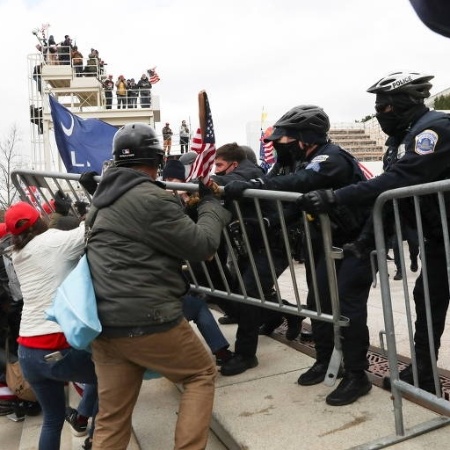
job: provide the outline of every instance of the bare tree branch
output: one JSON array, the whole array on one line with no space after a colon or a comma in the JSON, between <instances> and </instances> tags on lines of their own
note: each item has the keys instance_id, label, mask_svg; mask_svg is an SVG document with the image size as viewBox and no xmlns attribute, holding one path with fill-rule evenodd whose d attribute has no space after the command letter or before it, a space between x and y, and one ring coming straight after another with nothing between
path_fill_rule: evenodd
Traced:
<instances>
[{"instance_id":1,"label":"bare tree branch","mask_svg":"<svg viewBox=\"0 0 450 450\"><path fill-rule=\"evenodd\" d=\"M22 165L21 160L18 154L18 146L20 143L20 138L17 127L16 125L12 125L7 135L0 139L0 208L6 209L18 198L18 194L11 180L11 174L13 170L17 169Z\"/></svg>"}]
</instances>

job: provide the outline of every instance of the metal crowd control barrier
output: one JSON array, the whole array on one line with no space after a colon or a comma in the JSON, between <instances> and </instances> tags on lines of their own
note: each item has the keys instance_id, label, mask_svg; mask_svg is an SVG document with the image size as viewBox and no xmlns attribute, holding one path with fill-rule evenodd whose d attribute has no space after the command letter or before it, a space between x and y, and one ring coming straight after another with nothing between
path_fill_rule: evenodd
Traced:
<instances>
[{"instance_id":1,"label":"metal crowd control barrier","mask_svg":"<svg viewBox=\"0 0 450 450\"><path fill-rule=\"evenodd\" d=\"M187 270L192 281L191 288L193 292L230 301L241 302L266 308L283 314L287 313L333 323L335 338L335 347L326 378L325 384L332 386L335 382L342 358L340 327L348 325L348 319L341 317L334 260L342 257L342 250L332 247L330 223L327 215L321 215L320 222L324 249L327 255L327 267L332 308L333 314L322 313L318 297L318 288L314 270L311 277L310 288L314 293L314 307L307 307L298 286L288 231L283 212L283 204L295 201L300 194L295 193L248 190L244 195L249 201L254 203L257 219L252 225L252 230L248 229L238 202L234 202L242 234L243 244L248 250L248 262L251 266L256 283L258 295L249 295L246 288L239 265L239 258L228 229L224 229L224 240L227 258L224 262L217 253L214 257L217 280L217 273L224 289L219 289L214 285L210 267L205 263L201 263L201 271L194 270L191 263L186 262ZM14 171L12 175L12 180L22 200L30 202L45 213L41 205L50 202L56 191L60 189L71 196L74 201L91 201L91 197L78 182L79 175L47 172L25 171ZM270 244L271 230L261 212L260 201L275 202L278 215L280 243L288 261L286 271L290 274L292 298L282 298L275 270ZM263 290L250 241L256 225L256 232L261 234L270 269L274 295L268 298L268 293ZM311 267L315 267L311 241L310 223L306 215L299 212L299 225L304 230ZM167 190L175 189L193 192L199 188L196 184L167 183ZM231 270L234 274L239 288L233 290L226 275ZM72 203L72 213L77 216L77 212Z\"/></svg>"},{"instance_id":2,"label":"metal crowd control barrier","mask_svg":"<svg viewBox=\"0 0 450 450\"><path fill-rule=\"evenodd\" d=\"M368 449L383 448L446 425L450 423L450 403L442 398L439 389L438 369L434 351L430 351L437 396L418 388L418 372L413 339L414 330L410 302L411 297L406 274L399 200L411 198L417 224L420 252L424 254L425 244L422 228L420 196L436 194L442 226L448 276L450 280L450 244L443 193L450 190L450 180L433 183L388 191L379 196L375 204L373 213L376 250L382 299L394 410L395 434L381 438L375 441L358 447L358 449ZM185 263L191 278L191 290L197 293L226 300L254 305L282 313L286 313L334 323L335 348L325 381L326 385L333 385L342 359L342 352L340 344L340 327L348 325L348 319L340 315L335 266L334 261L342 257L342 250L332 247L330 223L327 215L320 215L320 231L326 255L329 284L333 314L329 315L322 312L318 298L317 281L313 273L308 285L314 296L314 305L308 307L303 300L293 261L289 235L289 227L284 220L283 205L296 200L299 194L269 191L248 190L243 194L247 201L253 201L256 214L257 229L261 234L269 262L275 297L269 298L262 288L250 241L255 230L247 228L239 202L233 202L242 232L242 243L249 251L248 260L256 280L258 296L250 296L246 289L239 266L236 247L228 229L224 230L224 239L227 257L225 261L216 253L214 260L223 289L219 289L214 284L207 262L201 263L201 271L195 270L190 262ZM399 380L397 339L386 256L388 249L385 239L385 220L382 209L388 202L392 202L403 276L403 285L410 354L415 382L414 386ZM78 182L79 175L46 172L24 171L14 171L11 176L22 200L29 202L42 210L42 205L49 202L59 188L75 200L91 202L91 197ZM286 270L290 277L292 294L285 298L281 295L269 243L271 234L261 211L262 201L270 201L276 204L280 226L281 239L288 262ZM436 419L405 429L402 408L403 394L427 406L440 414ZM309 263L314 268L310 222L307 215L299 213L299 223L304 233ZM429 330L430 348L433 348L433 338L426 261L422 258L422 270ZM194 192L198 189L195 184L167 183L166 189ZM232 290L226 275L227 268L234 272L240 288Z\"/></svg>"},{"instance_id":3,"label":"metal crowd control barrier","mask_svg":"<svg viewBox=\"0 0 450 450\"><path fill-rule=\"evenodd\" d=\"M424 257L426 241L423 232L423 215L428 213L421 208L421 198L426 195L433 196L439 211L437 218L442 234L442 245L445 250L447 277L450 282L450 251L447 215L444 199L444 193L450 191L450 180L441 181L387 191L380 195L375 204L373 212L375 239L383 307L388 358L390 370L390 380L394 406L395 426L396 435L384 438L381 442L386 446L450 424L450 402L442 398L433 337L433 327L430 304L430 293L428 281L429 268ZM409 201L408 206L416 221L419 247L420 251L427 322L429 347L429 352L433 374L436 396L419 388L418 368L414 345L414 329L413 322L414 314L411 310L410 302L412 297L408 283L403 242L401 206L401 202ZM386 245L386 208L391 209L394 218L396 238L400 250L399 254L403 279L403 290L405 318L408 332L408 349L413 371L414 385L409 384L399 378L399 353L403 353L405 349L399 350L399 342L401 338L396 331L396 324L399 328L398 318L394 312L401 306L397 303L393 309L390 283L387 266L387 253L389 249ZM406 429L404 423L402 404L403 393L409 398L422 404L442 415L432 420Z\"/></svg>"}]
</instances>

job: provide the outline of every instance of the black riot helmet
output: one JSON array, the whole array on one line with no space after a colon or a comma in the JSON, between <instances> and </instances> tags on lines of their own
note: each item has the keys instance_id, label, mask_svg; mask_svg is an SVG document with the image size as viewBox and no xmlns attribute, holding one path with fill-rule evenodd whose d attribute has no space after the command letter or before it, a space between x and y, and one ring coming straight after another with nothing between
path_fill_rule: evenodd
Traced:
<instances>
[{"instance_id":1,"label":"black riot helmet","mask_svg":"<svg viewBox=\"0 0 450 450\"><path fill-rule=\"evenodd\" d=\"M274 141L283 136L288 136L304 142L312 144L317 143L325 143L327 140L327 134L330 128L330 122L328 116L321 107L314 105L300 105L291 109L282 116L274 125L274 130L272 134L265 139L265 141Z\"/></svg>"},{"instance_id":2,"label":"black riot helmet","mask_svg":"<svg viewBox=\"0 0 450 450\"><path fill-rule=\"evenodd\" d=\"M113 157L116 166L149 165L153 167L157 167L162 163L164 155L164 151L157 137L154 129L149 125L141 123L131 123L124 126L117 131L113 140Z\"/></svg>"}]
</instances>

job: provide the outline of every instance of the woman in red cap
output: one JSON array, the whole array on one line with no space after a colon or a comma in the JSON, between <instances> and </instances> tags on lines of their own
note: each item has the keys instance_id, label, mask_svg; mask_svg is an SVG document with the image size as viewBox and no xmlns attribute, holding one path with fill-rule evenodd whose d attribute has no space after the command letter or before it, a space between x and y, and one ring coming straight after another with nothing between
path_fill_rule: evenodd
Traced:
<instances>
[{"instance_id":1,"label":"woman in red cap","mask_svg":"<svg viewBox=\"0 0 450 450\"><path fill-rule=\"evenodd\" d=\"M12 259L21 287L24 301L18 341L19 345L18 354L21 367L24 375L31 385L42 408L44 416L39 442L39 450L56 450L60 448L61 433L65 418L65 401L64 382L54 378L51 373L51 364L46 363L45 356L58 351L63 356L70 348L59 325L46 319L45 310L50 307L56 289L69 272L73 269L84 250L84 221L76 229L65 231L49 228L36 209L26 202L20 202L11 206L5 213L5 221L7 229L12 235Z\"/></svg>"}]
</instances>

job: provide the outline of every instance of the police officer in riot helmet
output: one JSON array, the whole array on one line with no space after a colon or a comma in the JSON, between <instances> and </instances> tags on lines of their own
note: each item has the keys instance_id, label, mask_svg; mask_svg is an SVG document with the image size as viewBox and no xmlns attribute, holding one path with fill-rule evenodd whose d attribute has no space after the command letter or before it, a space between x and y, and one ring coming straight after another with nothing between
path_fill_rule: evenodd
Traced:
<instances>
[{"instance_id":1,"label":"police officer in riot helmet","mask_svg":"<svg viewBox=\"0 0 450 450\"><path fill-rule=\"evenodd\" d=\"M331 211L342 204L354 207L360 205L372 205L379 194L388 190L446 179L450 178L450 116L446 113L430 110L423 101L430 96L431 80L434 76L413 72L393 72L382 78L367 90L376 95L375 102L376 116L382 128L389 136L386 142L391 158L386 171L374 179L337 190L319 190L304 195L299 201L301 207L306 211L317 212ZM449 302L449 291L441 220L436 196L421 196L422 225L425 242L425 251L421 258L426 260L433 327L434 350L437 357ZM414 342L419 374L419 387L433 393L436 389L432 373L425 305L425 297L422 272L416 281L414 292L416 315ZM413 368L409 366L399 374L401 380L413 384ZM448 195L444 194L444 198L447 208L447 217L450 213ZM414 214L414 209L410 207L405 213ZM389 387L388 380L385 387Z\"/></svg>"},{"instance_id":2,"label":"police officer in riot helmet","mask_svg":"<svg viewBox=\"0 0 450 450\"><path fill-rule=\"evenodd\" d=\"M265 140L272 141L277 154L279 168L274 176L269 175L261 179L248 182L235 182L225 186L225 195L231 198L239 198L245 189L254 188L298 192L302 193L321 188L338 188L365 180L365 176L355 158L343 149L329 141L328 136L330 125L329 117L322 108L315 105L300 105L291 109L275 123L273 134ZM365 372L368 367L367 353L369 345L369 335L367 325L367 300L372 280L371 276L370 261L368 257L358 258L352 254L345 254L343 259L336 261L336 265L342 314L350 319L350 325L341 329L345 372L343 379L337 388L327 396L326 401L329 405L339 406L352 403L370 391L371 385ZM334 347L333 325L324 321L312 320L312 328L317 360L314 365L299 377L298 383L303 386L318 384L324 380ZM347 208L342 208L331 218L334 225L333 244L340 247L346 242L353 240L360 232L369 214L368 209L364 208L351 211ZM332 313L325 254L321 242L320 227L312 243L316 267L311 267L307 257L307 270L315 272L318 282L321 308L324 313ZM315 307L312 288L307 300L309 308Z\"/></svg>"}]
</instances>

